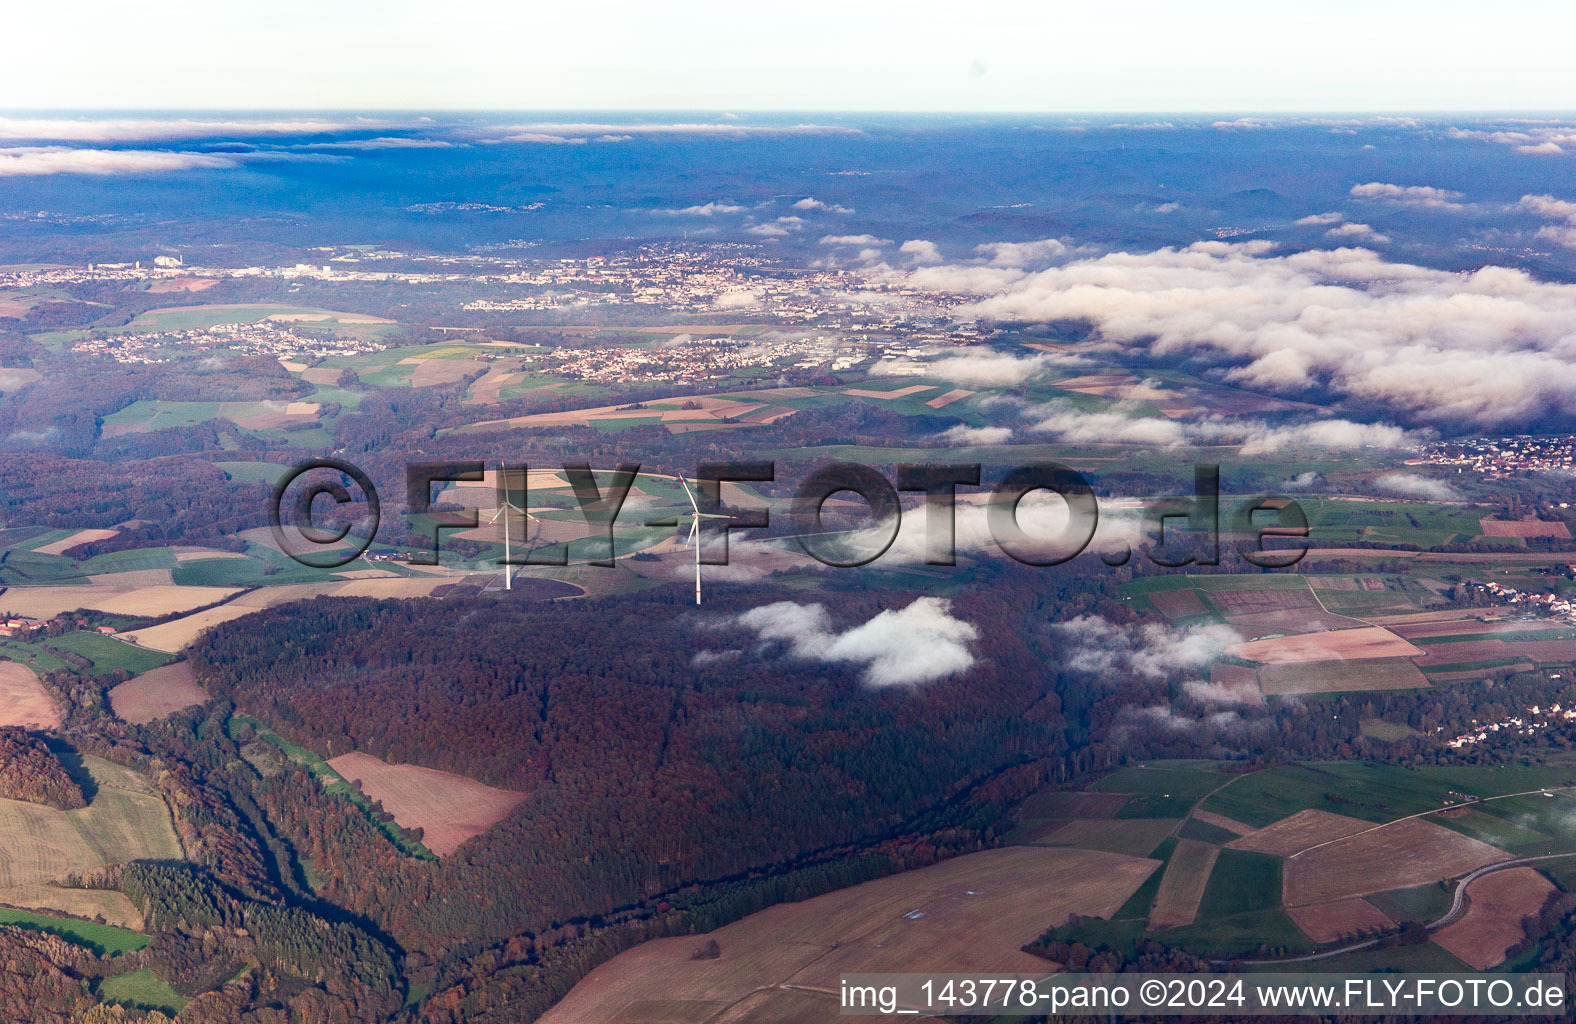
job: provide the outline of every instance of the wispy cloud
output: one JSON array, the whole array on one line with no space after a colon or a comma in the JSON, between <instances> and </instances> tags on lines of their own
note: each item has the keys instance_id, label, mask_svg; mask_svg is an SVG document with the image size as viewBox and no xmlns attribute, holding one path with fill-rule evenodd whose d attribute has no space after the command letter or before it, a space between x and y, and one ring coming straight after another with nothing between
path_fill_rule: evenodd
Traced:
<instances>
[{"instance_id":1,"label":"wispy cloud","mask_svg":"<svg viewBox=\"0 0 1576 1024\"><path fill-rule=\"evenodd\" d=\"M199 169L222 169L237 167L237 161L231 157L209 154L147 150L121 150L77 149L57 147L0 148L0 177L68 174L111 175L165 172Z\"/></svg>"},{"instance_id":2,"label":"wispy cloud","mask_svg":"<svg viewBox=\"0 0 1576 1024\"><path fill-rule=\"evenodd\" d=\"M264 119L162 119L142 118L106 119L18 118L0 117L0 139L105 143L216 138L247 138L275 136L327 134L369 130L385 124L366 120L336 121L312 118Z\"/></svg>"}]
</instances>

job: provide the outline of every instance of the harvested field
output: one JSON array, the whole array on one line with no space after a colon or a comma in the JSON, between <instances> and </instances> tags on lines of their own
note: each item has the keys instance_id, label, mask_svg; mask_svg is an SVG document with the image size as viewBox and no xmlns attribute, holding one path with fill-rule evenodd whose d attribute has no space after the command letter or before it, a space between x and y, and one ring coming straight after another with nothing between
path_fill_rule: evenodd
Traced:
<instances>
[{"instance_id":1,"label":"harvested field","mask_svg":"<svg viewBox=\"0 0 1576 1024\"><path fill-rule=\"evenodd\" d=\"M1258 705L1263 704L1257 670L1249 667L1217 663L1210 668L1210 683L1213 688L1217 688L1220 696L1229 698L1235 702Z\"/></svg>"},{"instance_id":2,"label":"harvested field","mask_svg":"<svg viewBox=\"0 0 1576 1024\"><path fill-rule=\"evenodd\" d=\"M1288 587L1235 590L1215 590L1210 592L1210 601L1226 616L1230 616L1308 608L1318 608L1318 603L1311 591L1305 587Z\"/></svg>"},{"instance_id":3,"label":"harvested field","mask_svg":"<svg viewBox=\"0 0 1576 1024\"><path fill-rule=\"evenodd\" d=\"M0 392L11 391L18 389L40 378L41 374L37 370L20 368L0 368Z\"/></svg>"},{"instance_id":4,"label":"harvested field","mask_svg":"<svg viewBox=\"0 0 1576 1024\"><path fill-rule=\"evenodd\" d=\"M1510 521L1491 518L1483 518L1478 522L1484 536L1498 538L1551 538L1565 540L1573 539L1565 523L1556 521L1545 521L1534 519L1525 519L1517 521Z\"/></svg>"},{"instance_id":5,"label":"harvested field","mask_svg":"<svg viewBox=\"0 0 1576 1024\"><path fill-rule=\"evenodd\" d=\"M217 602L238 593L234 588L186 586L127 587L101 585L93 586L13 587L0 596L0 608L13 613L47 619L65 612L83 608L124 615L158 617L174 614Z\"/></svg>"},{"instance_id":6,"label":"harvested field","mask_svg":"<svg viewBox=\"0 0 1576 1024\"><path fill-rule=\"evenodd\" d=\"M1346 836L1374 827L1373 823L1315 809L1308 809L1296 813L1262 829L1251 831L1242 838L1227 844L1230 848L1286 856L1315 845Z\"/></svg>"},{"instance_id":7,"label":"harvested field","mask_svg":"<svg viewBox=\"0 0 1576 1024\"><path fill-rule=\"evenodd\" d=\"M942 408L964 398L970 397L977 392L964 389L954 389L924 403L929 407L934 408Z\"/></svg>"},{"instance_id":8,"label":"harvested field","mask_svg":"<svg viewBox=\"0 0 1576 1024\"><path fill-rule=\"evenodd\" d=\"M1373 905L1360 898L1349 898L1328 903L1287 909L1287 913L1302 931L1312 940L1319 943L1333 942L1391 928L1397 924L1390 917Z\"/></svg>"},{"instance_id":9,"label":"harvested field","mask_svg":"<svg viewBox=\"0 0 1576 1024\"><path fill-rule=\"evenodd\" d=\"M176 653L191 643L205 630L221 623L242 617L258 609L226 604L151 627L125 632L117 635L122 638L135 643L139 646L167 653Z\"/></svg>"},{"instance_id":10,"label":"harvested field","mask_svg":"<svg viewBox=\"0 0 1576 1024\"><path fill-rule=\"evenodd\" d=\"M1262 636L1273 633L1298 634L1361 627L1369 625L1366 621L1325 611L1318 608L1304 608L1233 615L1228 618L1228 622L1240 631L1252 636Z\"/></svg>"},{"instance_id":11,"label":"harvested field","mask_svg":"<svg viewBox=\"0 0 1576 1024\"><path fill-rule=\"evenodd\" d=\"M882 391L860 388L843 389L842 394L854 397L883 400L896 400L927 391L936 390L936 385L911 385L891 391Z\"/></svg>"},{"instance_id":12,"label":"harvested field","mask_svg":"<svg viewBox=\"0 0 1576 1024\"><path fill-rule=\"evenodd\" d=\"M88 576L89 585L99 586L142 587L157 586L165 586L173 584L172 569L144 569Z\"/></svg>"},{"instance_id":13,"label":"harvested field","mask_svg":"<svg viewBox=\"0 0 1576 1024\"><path fill-rule=\"evenodd\" d=\"M184 546L178 546L170 549L179 564L189 561L226 558L227 559L244 559L249 557L242 553L226 551L219 549Z\"/></svg>"},{"instance_id":14,"label":"harvested field","mask_svg":"<svg viewBox=\"0 0 1576 1024\"><path fill-rule=\"evenodd\" d=\"M129 900L118 892L61 888L50 884L70 872L84 872L135 859L178 859L183 855L166 806L138 772L86 754L82 760L99 788L90 806L81 810L61 811L41 805L0 799L0 903L40 910L54 910L89 917L102 914L108 923L133 929L142 927L141 918Z\"/></svg>"},{"instance_id":15,"label":"harvested field","mask_svg":"<svg viewBox=\"0 0 1576 1024\"><path fill-rule=\"evenodd\" d=\"M327 386L334 386L339 382L344 373L343 368L319 367L310 367L301 372L301 379L308 383Z\"/></svg>"},{"instance_id":16,"label":"harvested field","mask_svg":"<svg viewBox=\"0 0 1576 1024\"><path fill-rule=\"evenodd\" d=\"M1509 950L1524 938L1522 919L1539 911L1547 898L1558 890L1532 867L1517 867L1489 873L1471 882L1467 888L1469 906L1462 918L1433 934L1432 940L1477 970L1485 970L1504 961Z\"/></svg>"},{"instance_id":17,"label":"harvested field","mask_svg":"<svg viewBox=\"0 0 1576 1024\"><path fill-rule=\"evenodd\" d=\"M427 358L423 359L401 359L399 365L413 365L414 368L410 376L411 386L417 388L454 383L483 369L484 364L479 361L464 359Z\"/></svg>"},{"instance_id":18,"label":"harvested field","mask_svg":"<svg viewBox=\"0 0 1576 1024\"><path fill-rule=\"evenodd\" d=\"M1147 927L1152 930L1191 924L1194 920L1211 872L1221 847L1191 839L1180 839L1168 863L1149 915Z\"/></svg>"},{"instance_id":19,"label":"harvested field","mask_svg":"<svg viewBox=\"0 0 1576 1024\"><path fill-rule=\"evenodd\" d=\"M196 681L189 663L182 661L156 668L112 688L108 694L114 712L123 719L134 724L145 724L188 706L205 703L209 695Z\"/></svg>"},{"instance_id":20,"label":"harvested field","mask_svg":"<svg viewBox=\"0 0 1576 1024\"><path fill-rule=\"evenodd\" d=\"M1310 586L1316 590L1327 590L1354 591L1360 589L1358 581L1350 577L1336 576L1314 576L1307 579Z\"/></svg>"},{"instance_id":21,"label":"harvested field","mask_svg":"<svg viewBox=\"0 0 1576 1024\"><path fill-rule=\"evenodd\" d=\"M80 545L96 541L105 540L117 536L119 531L112 529L84 529L62 539L35 549L35 553L47 555L63 555L70 549Z\"/></svg>"},{"instance_id":22,"label":"harvested field","mask_svg":"<svg viewBox=\"0 0 1576 1024\"><path fill-rule=\"evenodd\" d=\"M1042 836L1036 837L1032 828L1026 841L1036 844L1051 846L1067 846L1104 850L1136 856L1147 856L1180 823L1175 819L1142 818L1128 819L1104 818L1075 820L1058 825Z\"/></svg>"},{"instance_id":23,"label":"harvested field","mask_svg":"<svg viewBox=\"0 0 1576 1024\"><path fill-rule=\"evenodd\" d=\"M1197 591L1192 589L1180 589L1167 591L1157 591L1148 595L1150 601L1160 613L1171 619L1206 614L1210 611L1200 597Z\"/></svg>"},{"instance_id":24,"label":"harvested field","mask_svg":"<svg viewBox=\"0 0 1576 1024\"><path fill-rule=\"evenodd\" d=\"M422 844L440 856L450 854L465 841L486 831L526 798L527 794L490 787L465 777L412 765L392 765L365 753L351 753L330 759L330 766L349 781L359 782L365 795L381 804L406 829L422 829Z\"/></svg>"},{"instance_id":25,"label":"harvested field","mask_svg":"<svg viewBox=\"0 0 1576 1024\"><path fill-rule=\"evenodd\" d=\"M1232 656L1271 665L1321 661L1415 657L1425 652L1384 628L1370 627L1335 630L1245 642L1227 648L1226 653Z\"/></svg>"},{"instance_id":26,"label":"harvested field","mask_svg":"<svg viewBox=\"0 0 1576 1024\"><path fill-rule=\"evenodd\" d=\"M492 404L498 402L503 388L520 377L520 373L492 369L472 385L471 394L465 398L465 404Z\"/></svg>"},{"instance_id":27,"label":"harvested field","mask_svg":"<svg viewBox=\"0 0 1576 1024\"><path fill-rule=\"evenodd\" d=\"M1203 822L1235 833L1240 836L1255 831L1254 827L1218 813L1201 810L1195 810L1190 817Z\"/></svg>"},{"instance_id":28,"label":"harvested field","mask_svg":"<svg viewBox=\"0 0 1576 1024\"><path fill-rule=\"evenodd\" d=\"M1446 636L1469 636L1490 635L1498 633L1518 633L1553 627L1558 624L1517 619L1501 619L1493 621L1486 621L1476 618L1454 618L1411 621L1394 626L1391 631L1409 640Z\"/></svg>"},{"instance_id":29,"label":"harvested field","mask_svg":"<svg viewBox=\"0 0 1576 1024\"><path fill-rule=\"evenodd\" d=\"M1418 612L1381 616L1369 616L1368 621L1372 624L1393 627L1422 623L1430 623L1446 621L1473 623L1481 620L1463 617L1464 613L1459 609L1448 609L1425 612ZM1392 629L1399 634L1409 637L1422 634L1404 633L1399 629Z\"/></svg>"},{"instance_id":30,"label":"harvested field","mask_svg":"<svg viewBox=\"0 0 1576 1024\"><path fill-rule=\"evenodd\" d=\"M127 631L117 635L141 646L168 653L175 653L191 643L204 630L266 607L321 596L404 598L431 596L437 588L457 582L458 577L399 577L325 581L321 583L291 584L262 588L243 595L228 603L148 628ZM231 594L237 592L220 588L176 587L168 589L183 591L203 590Z\"/></svg>"},{"instance_id":31,"label":"harvested field","mask_svg":"<svg viewBox=\"0 0 1576 1024\"><path fill-rule=\"evenodd\" d=\"M1481 866L1511 857L1506 852L1436 824L1413 817L1345 838L1287 859L1285 869L1284 901L1287 906L1306 905L1414 886L1455 877Z\"/></svg>"},{"instance_id":32,"label":"harvested field","mask_svg":"<svg viewBox=\"0 0 1576 1024\"><path fill-rule=\"evenodd\" d=\"M1265 665L1259 672L1261 690L1265 696L1331 692L1364 691L1427 688L1429 684L1427 679L1412 661L1402 658L1381 658Z\"/></svg>"},{"instance_id":33,"label":"harvested field","mask_svg":"<svg viewBox=\"0 0 1576 1024\"><path fill-rule=\"evenodd\" d=\"M595 969L540 1020L540 1024L625 1024L656 1019L678 1022L716 1020L728 1008L750 997L748 1017L729 1016L730 1021L831 1021L837 1017L835 994L841 973L852 971L998 971L1044 973L1046 962L1018 948L1072 914L1109 917L1153 871L1157 862L1090 850L1008 847L954 858L936 865L876 880L797 903L774 906L707 935L661 939L639 945ZM708 939L719 942L721 958L695 961L690 955ZM803 1004L807 989L826 993L815 1013Z\"/></svg>"},{"instance_id":34,"label":"harvested field","mask_svg":"<svg viewBox=\"0 0 1576 1024\"><path fill-rule=\"evenodd\" d=\"M163 293L180 292L193 293L203 291L218 284L219 278L167 278L154 281L147 290L151 293Z\"/></svg>"},{"instance_id":35,"label":"harvested field","mask_svg":"<svg viewBox=\"0 0 1576 1024\"><path fill-rule=\"evenodd\" d=\"M16 662L0 660L0 726L21 726L44 729L59 729L63 722L61 711L55 700L45 689L32 669Z\"/></svg>"},{"instance_id":36,"label":"harvested field","mask_svg":"<svg viewBox=\"0 0 1576 1024\"><path fill-rule=\"evenodd\" d=\"M1524 641L1512 642L1496 639L1478 640L1432 644L1423 647L1426 655L1415 660L1424 669L1437 665L1463 664L1500 659L1522 657L1538 661L1570 662L1576 659L1576 639Z\"/></svg>"}]
</instances>

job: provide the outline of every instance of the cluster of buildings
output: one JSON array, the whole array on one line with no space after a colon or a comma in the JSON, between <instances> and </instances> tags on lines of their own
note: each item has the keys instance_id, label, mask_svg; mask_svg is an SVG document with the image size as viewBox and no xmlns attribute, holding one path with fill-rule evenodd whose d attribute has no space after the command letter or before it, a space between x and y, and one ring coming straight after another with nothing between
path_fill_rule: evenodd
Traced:
<instances>
[{"instance_id":1,"label":"cluster of buildings","mask_svg":"<svg viewBox=\"0 0 1576 1024\"><path fill-rule=\"evenodd\" d=\"M1517 435L1503 437L1488 437L1436 442L1421 449L1417 457L1405 461L1409 465L1431 465L1454 466L1459 471L1470 471L1491 477L1509 472L1533 470L1576 470L1576 435L1543 436Z\"/></svg>"},{"instance_id":2,"label":"cluster of buildings","mask_svg":"<svg viewBox=\"0 0 1576 1024\"><path fill-rule=\"evenodd\" d=\"M46 627L42 621L27 616L13 615L5 618L0 618L0 637L25 640L38 633L43 632Z\"/></svg>"},{"instance_id":3,"label":"cluster of buildings","mask_svg":"<svg viewBox=\"0 0 1576 1024\"><path fill-rule=\"evenodd\" d=\"M1576 706L1567 707L1558 702L1548 706L1533 705L1526 708L1524 716L1510 716L1495 722L1481 723L1474 719L1471 730L1447 741L1445 745L1453 749L1460 749L1481 743L1499 734L1522 737L1529 737L1539 731L1561 722L1576 721Z\"/></svg>"},{"instance_id":4,"label":"cluster of buildings","mask_svg":"<svg viewBox=\"0 0 1576 1024\"><path fill-rule=\"evenodd\" d=\"M1488 595L1492 600L1526 609L1536 608L1545 614L1568 625L1576 626L1576 602L1550 592L1536 592L1526 591L1493 581L1466 581L1463 585L1469 590ZM1576 572L1576 565L1571 565L1569 569Z\"/></svg>"},{"instance_id":5,"label":"cluster of buildings","mask_svg":"<svg viewBox=\"0 0 1576 1024\"><path fill-rule=\"evenodd\" d=\"M692 384L727 378L746 370L769 368L840 372L884 355L885 345L821 334L773 333L750 339L680 336L662 345L643 347L582 347L560 346L535 358L538 365L554 375L607 384L641 382Z\"/></svg>"},{"instance_id":6,"label":"cluster of buildings","mask_svg":"<svg viewBox=\"0 0 1576 1024\"><path fill-rule=\"evenodd\" d=\"M172 350L187 352L225 349L251 355L265 355L285 361L378 351L385 347L377 341L340 336L303 336L268 320L251 323L224 323L205 328L180 331L129 333L84 339L71 345L71 352L106 356L120 363L154 363L168 361Z\"/></svg>"},{"instance_id":7,"label":"cluster of buildings","mask_svg":"<svg viewBox=\"0 0 1576 1024\"><path fill-rule=\"evenodd\" d=\"M211 267L186 264L179 256L161 255L145 261L88 264L84 267L48 266L0 273L0 289L21 289L93 282L268 278L299 283L307 281L454 286L460 309L480 313L551 313L560 318L588 310L609 311L602 323L651 322L645 311L661 311L675 316L695 315L862 334L894 336L932 345L967 344L988 339L991 330L956 314L969 297L912 287L910 276L882 267L787 266L762 254L760 247L733 243L647 243L619 253L570 258L536 258L492 252L420 254L362 246L318 246L309 252L312 261L279 266Z\"/></svg>"}]
</instances>

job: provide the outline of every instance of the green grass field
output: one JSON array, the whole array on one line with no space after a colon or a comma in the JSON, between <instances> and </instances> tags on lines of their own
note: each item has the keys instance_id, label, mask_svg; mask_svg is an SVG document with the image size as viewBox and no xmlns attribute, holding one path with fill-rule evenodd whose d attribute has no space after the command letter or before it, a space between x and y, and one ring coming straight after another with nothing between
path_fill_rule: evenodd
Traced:
<instances>
[{"instance_id":1,"label":"green grass field","mask_svg":"<svg viewBox=\"0 0 1576 1024\"><path fill-rule=\"evenodd\" d=\"M149 936L127 929L69 918L58 917L0 906L0 924L13 926L48 933L89 948L101 955L113 955L145 947L150 941Z\"/></svg>"},{"instance_id":2,"label":"green grass field","mask_svg":"<svg viewBox=\"0 0 1576 1024\"><path fill-rule=\"evenodd\" d=\"M1361 762L1325 762L1278 767L1242 776L1204 802L1203 808L1261 828L1301 810L1312 808L1378 822L1439 808L1451 790L1484 797L1576 782L1576 766L1427 766L1415 769Z\"/></svg>"},{"instance_id":3,"label":"green grass field","mask_svg":"<svg viewBox=\"0 0 1576 1024\"><path fill-rule=\"evenodd\" d=\"M174 991L171 986L147 968L105 978L96 985L96 993L102 1002L119 1005L141 1010L157 1010L171 1016L179 1014L190 1001Z\"/></svg>"},{"instance_id":4,"label":"green grass field","mask_svg":"<svg viewBox=\"0 0 1576 1024\"><path fill-rule=\"evenodd\" d=\"M1089 788L1093 791L1133 794L1120 809L1117 816L1123 818L1181 818L1207 793L1232 779L1212 762L1162 761L1142 766L1127 767L1101 779Z\"/></svg>"},{"instance_id":5,"label":"green grass field","mask_svg":"<svg viewBox=\"0 0 1576 1024\"><path fill-rule=\"evenodd\" d=\"M136 647L115 639L95 633L77 632L42 640L41 645L54 650L67 652L89 659L93 664L93 674L105 674L120 670L136 675L167 664L173 659L170 655L144 648Z\"/></svg>"}]
</instances>

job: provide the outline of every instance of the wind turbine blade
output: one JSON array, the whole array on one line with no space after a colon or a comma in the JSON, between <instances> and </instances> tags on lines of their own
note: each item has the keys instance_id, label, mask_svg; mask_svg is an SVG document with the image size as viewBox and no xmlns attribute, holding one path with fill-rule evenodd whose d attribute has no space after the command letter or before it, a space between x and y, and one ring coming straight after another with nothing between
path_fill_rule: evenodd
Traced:
<instances>
[{"instance_id":1,"label":"wind turbine blade","mask_svg":"<svg viewBox=\"0 0 1576 1024\"><path fill-rule=\"evenodd\" d=\"M694 545L696 544L699 525L698 520L692 520L691 530L689 531L687 543Z\"/></svg>"},{"instance_id":2,"label":"wind turbine blade","mask_svg":"<svg viewBox=\"0 0 1576 1024\"><path fill-rule=\"evenodd\" d=\"M701 514L693 494L687 484L688 483L681 472L678 477L695 514L700 516Z\"/></svg>"}]
</instances>

